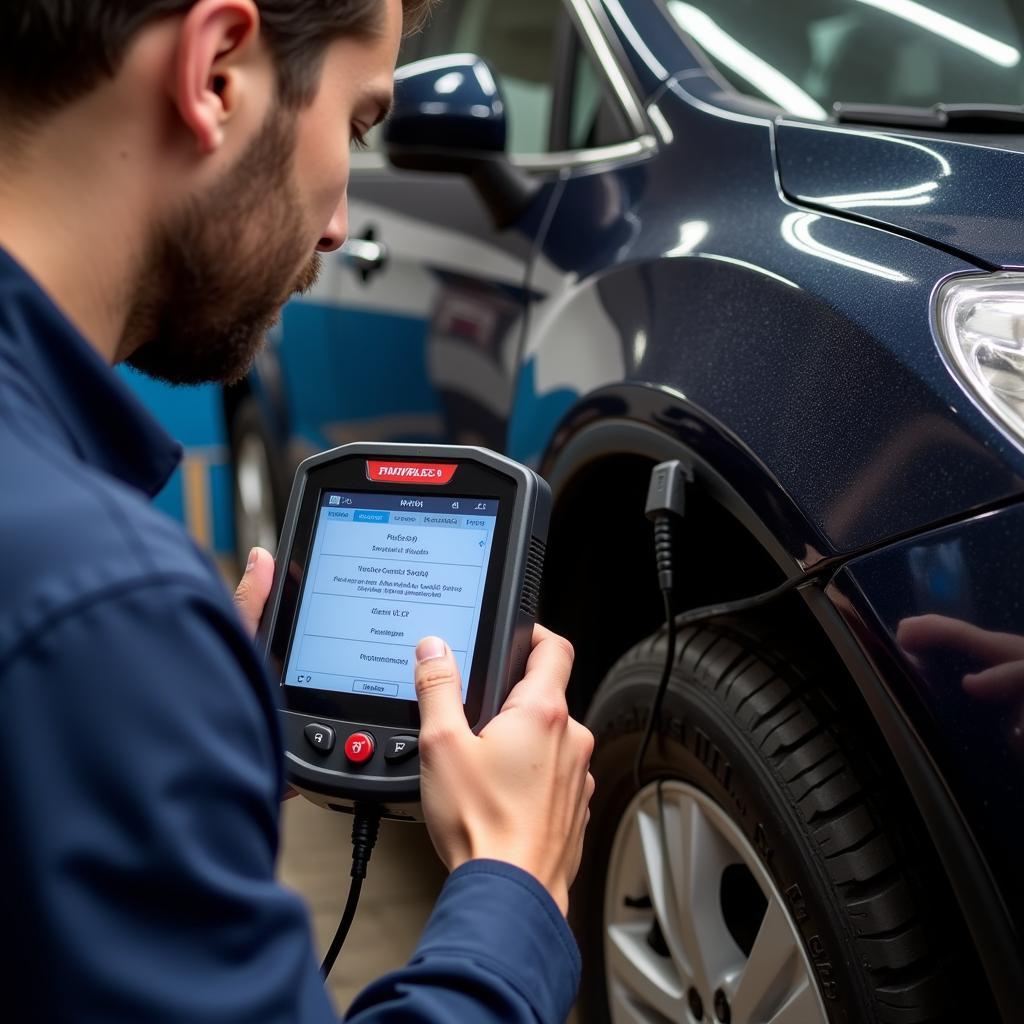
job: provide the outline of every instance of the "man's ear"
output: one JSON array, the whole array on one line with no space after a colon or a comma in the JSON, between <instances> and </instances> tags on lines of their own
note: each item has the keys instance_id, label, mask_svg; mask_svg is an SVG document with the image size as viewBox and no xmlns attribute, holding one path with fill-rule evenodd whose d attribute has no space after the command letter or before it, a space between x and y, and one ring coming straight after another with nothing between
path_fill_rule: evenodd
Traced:
<instances>
[{"instance_id":1,"label":"man's ear","mask_svg":"<svg viewBox=\"0 0 1024 1024\"><path fill-rule=\"evenodd\" d=\"M236 112L244 91L245 63L258 39L260 22L258 10L253 0L199 0L189 10L182 23L171 83L172 99L184 124L195 137L201 154L213 153L222 143L224 126Z\"/></svg>"}]
</instances>

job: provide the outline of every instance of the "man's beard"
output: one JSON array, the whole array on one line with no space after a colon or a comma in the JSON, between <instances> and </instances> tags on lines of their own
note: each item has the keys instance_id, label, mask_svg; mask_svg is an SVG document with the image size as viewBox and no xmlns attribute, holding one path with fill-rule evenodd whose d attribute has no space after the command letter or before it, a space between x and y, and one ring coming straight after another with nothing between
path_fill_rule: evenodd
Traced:
<instances>
[{"instance_id":1,"label":"man's beard","mask_svg":"<svg viewBox=\"0 0 1024 1024\"><path fill-rule=\"evenodd\" d=\"M309 290L319 274L320 258L315 253L297 274L309 245L292 176L295 135L294 120L277 108L239 160L207 193L194 199L158 232L141 272L123 335L121 350L129 352L126 362L148 375L175 384L239 381L249 370L268 330L277 320L282 306L294 292Z\"/></svg>"}]
</instances>

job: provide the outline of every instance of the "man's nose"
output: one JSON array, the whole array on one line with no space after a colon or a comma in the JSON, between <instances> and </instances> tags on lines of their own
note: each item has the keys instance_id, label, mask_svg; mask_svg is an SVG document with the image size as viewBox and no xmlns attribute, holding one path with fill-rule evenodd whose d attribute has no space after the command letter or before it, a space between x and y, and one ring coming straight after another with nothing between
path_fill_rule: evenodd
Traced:
<instances>
[{"instance_id":1,"label":"man's nose","mask_svg":"<svg viewBox=\"0 0 1024 1024\"><path fill-rule=\"evenodd\" d=\"M348 224L347 219L347 198L343 198L339 204L319 241L316 249L320 252L333 252L340 248L346 240Z\"/></svg>"}]
</instances>

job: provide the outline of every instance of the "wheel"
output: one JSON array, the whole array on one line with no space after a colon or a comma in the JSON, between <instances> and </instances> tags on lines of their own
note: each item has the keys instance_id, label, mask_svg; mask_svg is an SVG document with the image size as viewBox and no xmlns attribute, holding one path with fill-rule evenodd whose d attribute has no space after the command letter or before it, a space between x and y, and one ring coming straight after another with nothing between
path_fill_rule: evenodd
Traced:
<instances>
[{"instance_id":1,"label":"wheel","mask_svg":"<svg viewBox=\"0 0 1024 1024\"><path fill-rule=\"evenodd\" d=\"M272 446L263 423L259 407L255 399L248 396L238 407L230 427L233 477L233 504L236 552L240 564L244 565L250 549L257 545L275 553L285 502L272 459Z\"/></svg>"},{"instance_id":2,"label":"wheel","mask_svg":"<svg viewBox=\"0 0 1024 1024\"><path fill-rule=\"evenodd\" d=\"M839 730L843 717L808 678L736 622L682 630L660 721L647 753L639 793L633 783L632 764L666 655L664 632L639 644L615 665L596 693L586 720L598 740L591 767L597 782L584 856L573 895L573 923L585 958L579 1019L590 1024L665 1024L678 1021L790 1024L915 1024L942 1020L949 1009L940 968L945 959L941 930L925 926L910 879L921 877L904 817L889 803L869 751L846 744Z\"/></svg>"}]
</instances>

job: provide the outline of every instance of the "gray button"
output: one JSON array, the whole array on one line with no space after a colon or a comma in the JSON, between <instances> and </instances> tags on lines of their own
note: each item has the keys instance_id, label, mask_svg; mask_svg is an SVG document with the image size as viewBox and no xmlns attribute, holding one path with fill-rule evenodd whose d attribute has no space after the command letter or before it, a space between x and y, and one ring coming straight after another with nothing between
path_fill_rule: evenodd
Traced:
<instances>
[{"instance_id":1,"label":"gray button","mask_svg":"<svg viewBox=\"0 0 1024 1024\"><path fill-rule=\"evenodd\" d=\"M356 680L353 685L353 691L369 695L388 696L397 696L399 689L397 684L376 681L360 680Z\"/></svg>"},{"instance_id":2,"label":"gray button","mask_svg":"<svg viewBox=\"0 0 1024 1024\"><path fill-rule=\"evenodd\" d=\"M335 740L335 735L333 729L328 726L317 723L309 723L304 730L304 734L308 742L317 749L323 752L329 752L333 748Z\"/></svg>"},{"instance_id":3,"label":"gray button","mask_svg":"<svg viewBox=\"0 0 1024 1024\"><path fill-rule=\"evenodd\" d=\"M418 737L410 735L399 735L390 737L385 744L385 760L390 763L399 763L415 755L418 750Z\"/></svg>"}]
</instances>

